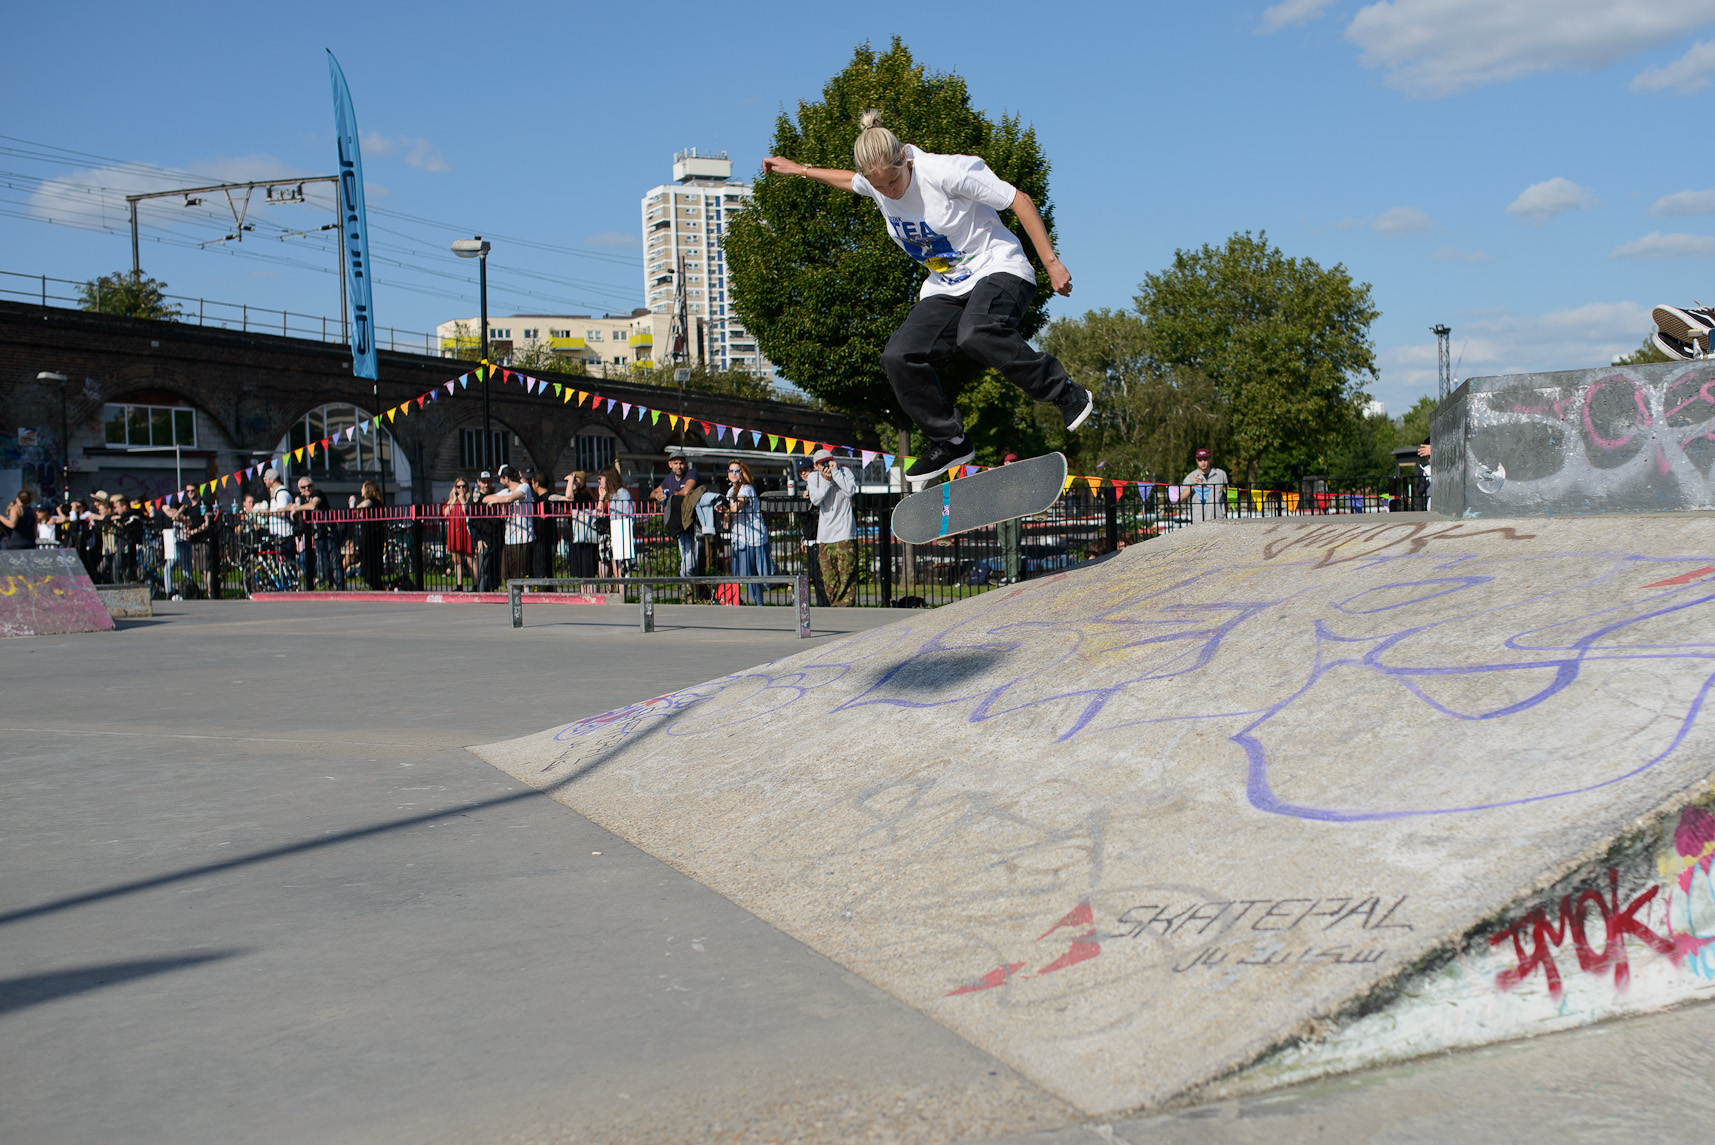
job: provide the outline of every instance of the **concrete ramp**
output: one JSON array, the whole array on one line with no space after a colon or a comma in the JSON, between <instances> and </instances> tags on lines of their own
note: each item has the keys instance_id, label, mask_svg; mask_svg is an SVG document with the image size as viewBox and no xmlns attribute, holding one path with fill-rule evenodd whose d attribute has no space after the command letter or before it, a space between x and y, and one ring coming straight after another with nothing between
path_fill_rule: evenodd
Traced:
<instances>
[{"instance_id":1,"label":"concrete ramp","mask_svg":"<svg viewBox=\"0 0 1715 1145\"><path fill-rule=\"evenodd\" d=\"M111 630L116 626L75 553L68 549L39 549L31 550L0 550L0 637L59 634Z\"/></svg>"},{"instance_id":2,"label":"concrete ramp","mask_svg":"<svg viewBox=\"0 0 1715 1145\"><path fill-rule=\"evenodd\" d=\"M1705 704L1715 676L1715 524L1706 513L1462 522L1414 516L1209 523L1131 548L1096 567L997 591L720 679L477 752L905 1000L1094 1115L1104 1115L1570 1024L1699 996L1715 968L1715 901L1708 882L1715 819L1700 808L1715 764Z\"/></svg>"}]
</instances>

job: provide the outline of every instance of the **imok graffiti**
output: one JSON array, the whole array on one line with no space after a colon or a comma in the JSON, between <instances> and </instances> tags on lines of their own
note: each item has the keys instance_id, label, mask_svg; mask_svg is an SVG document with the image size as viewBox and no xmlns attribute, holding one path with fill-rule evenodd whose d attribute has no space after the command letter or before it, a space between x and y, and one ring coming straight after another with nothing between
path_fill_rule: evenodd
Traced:
<instances>
[{"instance_id":1,"label":"imok graffiti","mask_svg":"<svg viewBox=\"0 0 1715 1145\"><path fill-rule=\"evenodd\" d=\"M1684 809L1657 862L1663 881L1649 883L1621 905L1619 868L1608 868L1605 889L1600 885L1575 888L1554 904L1536 908L1487 939L1492 948L1511 942L1516 964L1496 973L1496 986L1510 991L1541 971L1550 997L1558 1003L1565 991L1560 961L1569 942L1581 973L1600 975L1611 972L1615 990L1624 994L1632 979L1628 940L1702 977L1715 977L1715 935L1704 936L1697 931L1709 929L1710 908L1702 906L1703 898L1715 907L1715 894L1709 882L1711 861L1715 861L1715 817L1695 806Z\"/></svg>"}]
</instances>

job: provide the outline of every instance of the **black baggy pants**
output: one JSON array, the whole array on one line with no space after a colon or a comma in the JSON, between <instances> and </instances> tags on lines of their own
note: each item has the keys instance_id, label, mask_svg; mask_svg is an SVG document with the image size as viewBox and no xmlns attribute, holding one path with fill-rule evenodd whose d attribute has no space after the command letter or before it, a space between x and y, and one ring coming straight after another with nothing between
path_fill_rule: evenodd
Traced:
<instances>
[{"instance_id":1,"label":"black baggy pants","mask_svg":"<svg viewBox=\"0 0 1715 1145\"><path fill-rule=\"evenodd\" d=\"M1057 399L1069 377L1057 359L1033 348L1017 331L1035 291L1035 283L1011 274L999 273L981 277L971 291L961 296L932 296L918 301L882 352L882 364L903 410L933 441L948 441L963 434L962 418L946 397L932 363L959 350L984 366L995 369L1039 403Z\"/></svg>"}]
</instances>

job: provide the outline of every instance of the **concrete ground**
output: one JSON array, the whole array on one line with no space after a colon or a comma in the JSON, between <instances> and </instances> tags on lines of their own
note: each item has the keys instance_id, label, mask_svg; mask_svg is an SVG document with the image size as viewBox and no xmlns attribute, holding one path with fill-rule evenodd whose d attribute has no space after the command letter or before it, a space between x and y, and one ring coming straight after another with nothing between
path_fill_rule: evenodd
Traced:
<instances>
[{"instance_id":1,"label":"concrete ground","mask_svg":"<svg viewBox=\"0 0 1715 1145\"><path fill-rule=\"evenodd\" d=\"M634 607L526 608L523 631L497 606L211 602L158 606L156 617L107 634L0 642L0 871L0 1142L465 1143L744 1141L1228 1142L1510 1140L1530 1132L1594 1141L1677 1137L1715 1114L1715 1007L1700 1007L1112 1126L1080 1124L1067 1106L956 1036L682 875L472 757L463 747L520 735L799 651L785 610L660 607L654 636L638 634ZM877 610L816 610L817 632L849 631L895 618Z\"/></svg>"}]
</instances>

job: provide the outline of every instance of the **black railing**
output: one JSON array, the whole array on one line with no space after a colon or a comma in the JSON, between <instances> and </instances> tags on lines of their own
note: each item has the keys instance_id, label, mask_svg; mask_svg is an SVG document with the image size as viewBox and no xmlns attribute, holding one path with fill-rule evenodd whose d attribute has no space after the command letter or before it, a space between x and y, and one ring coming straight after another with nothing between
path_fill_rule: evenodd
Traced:
<instances>
[{"instance_id":1,"label":"black railing","mask_svg":"<svg viewBox=\"0 0 1715 1145\"><path fill-rule=\"evenodd\" d=\"M290 591L504 591L506 579L522 577L618 580L738 575L731 531L714 518L714 529L694 534L688 563L658 508L605 512L594 506L548 501L520 519L506 506L406 506L305 515L299 522L218 509L211 544L167 543L162 516L87 529L80 551L97 581L137 580L154 583L164 593L231 596ZM1427 508L1427 479L1397 478L1369 483L1336 483L1310 478L1298 492L1215 487L1075 485L1045 513L924 545L905 546L891 536L886 525L899 494L861 494L855 499L856 605L924 607L949 603L1007 583L1058 572L1127 545L1203 521L1376 513ZM768 535L766 568L746 564L750 575L809 576L815 603L827 603L815 554L815 526L808 501L766 492L761 500ZM654 598L664 604L726 598L706 586L659 586ZM754 586L763 604L791 604L789 588Z\"/></svg>"}]
</instances>

